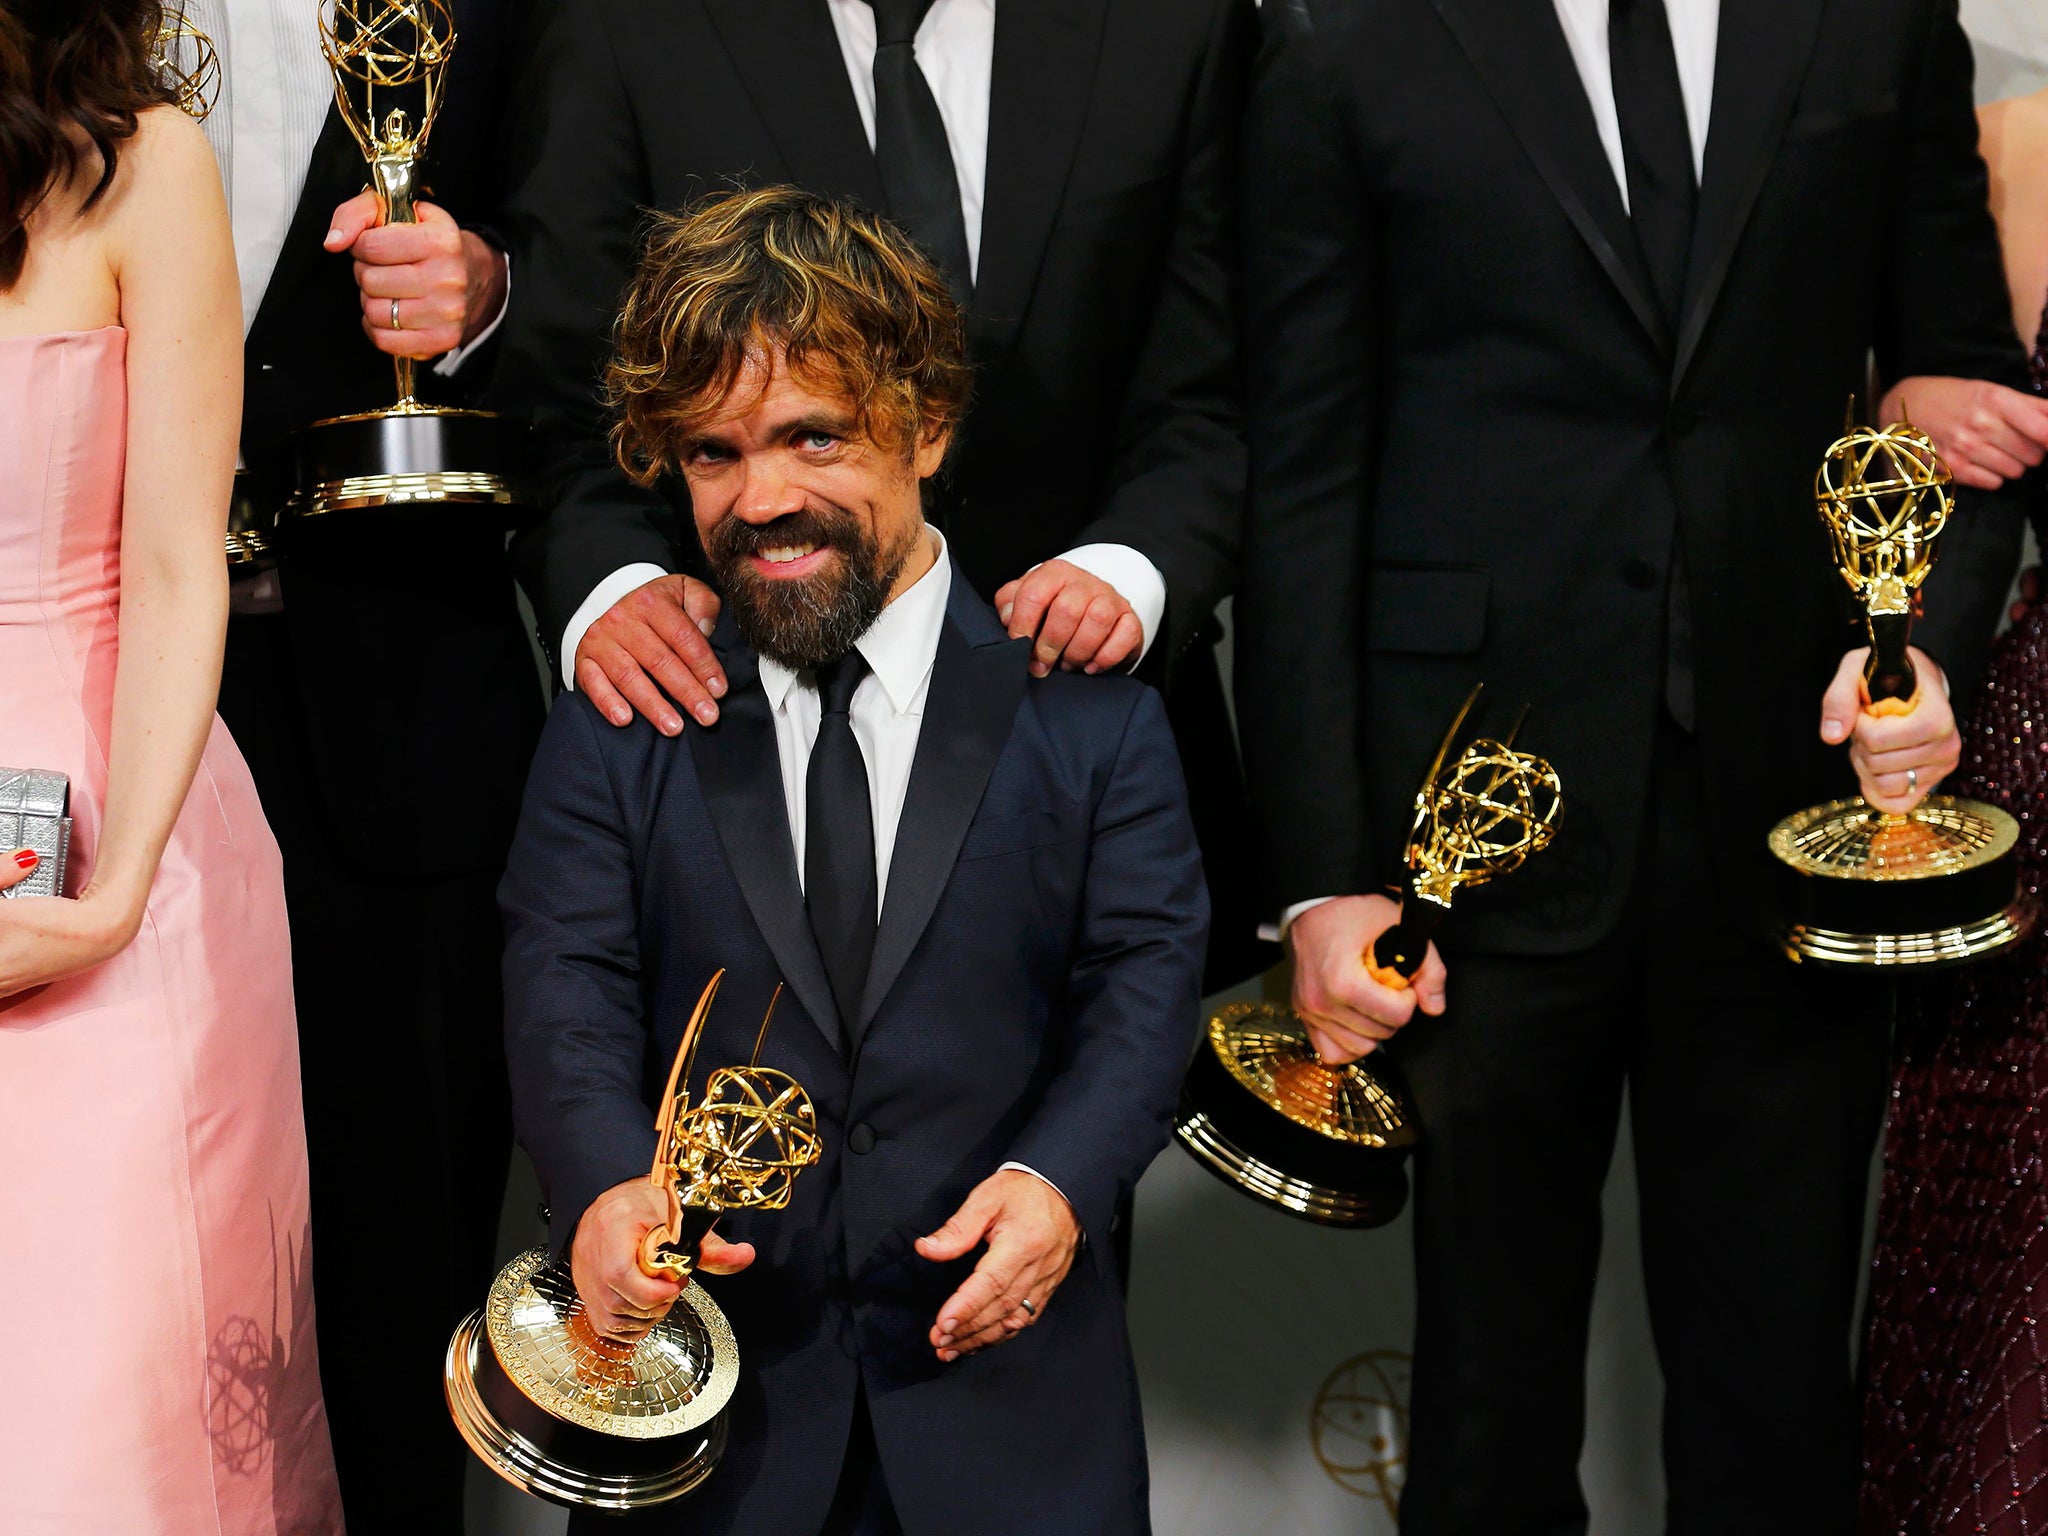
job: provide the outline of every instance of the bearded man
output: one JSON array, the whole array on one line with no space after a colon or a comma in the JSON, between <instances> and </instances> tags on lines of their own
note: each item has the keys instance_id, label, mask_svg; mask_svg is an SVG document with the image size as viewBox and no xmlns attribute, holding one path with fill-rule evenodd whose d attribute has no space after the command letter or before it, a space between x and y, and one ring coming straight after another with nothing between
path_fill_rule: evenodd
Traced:
<instances>
[{"instance_id":1,"label":"bearded man","mask_svg":"<svg viewBox=\"0 0 2048 1536\"><path fill-rule=\"evenodd\" d=\"M568 1252L581 1300L600 1331L631 1338L676 1300L677 1286L640 1272L640 1241L666 1214L644 1178L655 1143L653 1102L695 996L715 969L728 972L699 1053L705 1067L746 1060L775 985L788 987L761 1059L805 1085L816 1103L825 1151L782 1212L731 1215L703 1245L701 1272L734 1325L744 1363L722 1466L693 1497L628 1519L648 1530L700 1533L1120 1536L1149 1530L1139 1410L1110 1239L1118 1205L1163 1143L1196 1023L1208 910L1180 769L1160 698L1130 678L1032 673L1029 638L1011 639L921 515L969 393L962 315L939 272L894 228L846 204L774 187L719 199L658 227L627 300L610 374L619 461L639 479L679 472L726 601L713 641L730 683L717 724L669 737L644 720L615 728L583 692L562 697L546 729L503 888L509 1052L517 1127L548 1188L556 1253Z\"/></svg>"}]
</instances>

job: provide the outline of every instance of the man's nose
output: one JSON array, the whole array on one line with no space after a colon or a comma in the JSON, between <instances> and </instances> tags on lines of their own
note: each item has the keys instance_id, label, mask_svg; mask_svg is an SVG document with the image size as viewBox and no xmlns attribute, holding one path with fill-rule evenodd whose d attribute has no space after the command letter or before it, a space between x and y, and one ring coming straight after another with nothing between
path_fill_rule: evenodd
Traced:
<instances>
[{"instance_id":1,"label":"man's nose","mask_svg":"<svg viewBox=\"0 0 2048 1536\"><path fill-rule=\"evenodd\" d=\"M745 464L745 476L735 508L736 515L753 524L763 524L803 508L805 499L803 494L782 466L770 460L758 462L750 459Z\"/></svg>"}]
</instances>

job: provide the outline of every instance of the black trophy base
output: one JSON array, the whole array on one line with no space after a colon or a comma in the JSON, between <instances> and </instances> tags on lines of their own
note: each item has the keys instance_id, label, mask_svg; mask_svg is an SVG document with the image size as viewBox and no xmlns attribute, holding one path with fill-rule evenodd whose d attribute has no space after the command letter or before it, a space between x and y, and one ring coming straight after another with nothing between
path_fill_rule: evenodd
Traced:
<instances>
[{"instance_id":1,"label":"black trophy base","mask_svg":"<svg viewBox=\"0 0 2048 1536\"><path fill-rule=\"evenodd\" d=\"M1234 1189L1274 1209L1320 1225L1355 1229L1382 1226L1400 1214L1409 1195L1404 1151L1339 1141L1298 1124L1239 1084L1205 1041L1195 1058L1183 1088L1175 1123L1176 1136L1195 1160Z\"/></svg>"},{"instance_id":2,"label":"black trophy base","mask_svg":"<svg viewBox=\"0 0 2048 1536\"><path fill-rule=\"evenodd\" d=\"M452 511L491 518L508 525L534 509L526 426L516 419L485 412L446 409L410 404L387 411L322 420L294 434L297 488L283 516L294 521L381 510Z\"/></svg>"},{"instance_id":3,"label":"black trophy base","mask_svg":"<svg viewBox=\"0 0 2048 1536\"><path fill-rule=\"evenodd\" d=\"M465 1442L491 1470L524 1492L563 1507L625 1512L665 1503L689 1494L711 1474L725 1451L728 1433L726 1412L688 1434L656 1439L631 1439L599 1433L555 1418L529 1400L505 1374L489 1342L482 1310L470 1313L452 1337L444 1369L444 1386L451 1415Z\"/></svg>"},{"instance_id":4,"label":"black trophy base","mask_svg":"<svg viewBox=\"0 0 2048 1536\"><path fill-rule=\"evenodd\" d=\"M1908 817L1880 817L1860 800L1838 801L1790 816L1773 829L1769 843L1778 860L1784 952L1795 961L1849 969L1946 967L1971 963L2007 949L2032 931L2038 912L2021 891L2017 823L1999 807L1950 796L1931 796Z\"/></svg>"}]
</instances>

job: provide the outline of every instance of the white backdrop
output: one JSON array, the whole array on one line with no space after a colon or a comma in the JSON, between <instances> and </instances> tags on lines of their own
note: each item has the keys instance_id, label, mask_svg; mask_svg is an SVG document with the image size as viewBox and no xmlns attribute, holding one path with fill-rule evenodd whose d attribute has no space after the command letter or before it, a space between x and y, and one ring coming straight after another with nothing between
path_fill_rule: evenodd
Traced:
<instances>
[{"instance_id":1,"label":"white backdrop","mask_svg":"<svg viewBox=\"0 0 2048 1536\"><path fill-rule=\"evenodd\" d=\"M1334 1233L1266 1210L1217 1182L1175 1146L1161 1156L1139 1188L1131 1317L1151 1449L1154 1524L1160 1536L1392 1536L1405 1447L1408 1348L1413 1306L1407 1219L1372 1233ZM1647 1536L1661 1529L1662 1481L1656 1454L1661 1389L1642 1298L1632 1165L1624 1136L1606 1194L1606 1237L1588 1370L1589 1432L1582 1470L1593 1512L1592 1536ZM1980 100L2048 87L2048 0L1962 0L1963 17L1977 44ZM473 1467L468 1536L557 1536L562 1514L520 1495ZM522 1160L507 1206L506 1252L535 1240L531 1175Z\"/></svg>"}]
</instances>

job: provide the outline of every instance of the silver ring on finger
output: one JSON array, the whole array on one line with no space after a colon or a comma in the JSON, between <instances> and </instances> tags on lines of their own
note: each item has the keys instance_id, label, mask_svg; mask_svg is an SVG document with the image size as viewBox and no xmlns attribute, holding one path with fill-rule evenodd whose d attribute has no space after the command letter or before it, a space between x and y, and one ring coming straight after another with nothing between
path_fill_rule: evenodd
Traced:
<instances>
[{"instance_id":1,"label":"silver ring on finger","mask_svg":"<svg viewBox=\"0 0 2048 1536\"><path fill-rule=\"evenodd\" d=\"M1028 1298L1022 1298L1019 1303L1019 1307L1031 1318L1035 1321L1037 1314L1037 1309L1034 1303Z\"/></svg>"},{"instance_id":2,"label":"silver ring on finger","mask_svg":"<svg viewBox=\"0 0 2048 1536\"><path fill-rule=\"evenodd\" d=\"M1918 793L1918 779L1917 768L1909 768L1906 772L1906 776L1909 793Z\"/></svg>"},{"instance_id":3,"label":"silver ring on finger","mask_svg":"<svg viewBox=\"0 0 2048 1536\"><path fill-rule=\"evenodd\" d=\"M400 316L400 300L394 297L389 302L389 310L390 328L395 331L403 329Z\"/></svg>"}]
</instances>

